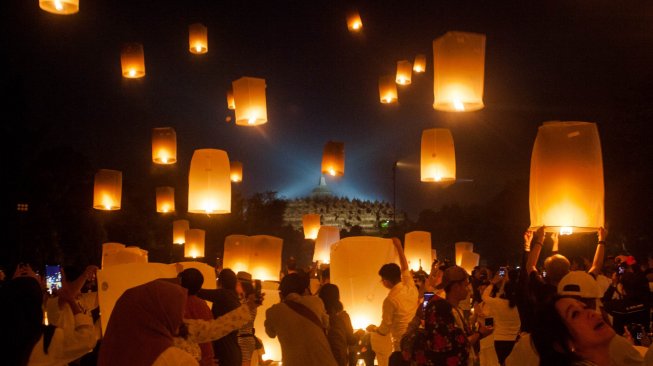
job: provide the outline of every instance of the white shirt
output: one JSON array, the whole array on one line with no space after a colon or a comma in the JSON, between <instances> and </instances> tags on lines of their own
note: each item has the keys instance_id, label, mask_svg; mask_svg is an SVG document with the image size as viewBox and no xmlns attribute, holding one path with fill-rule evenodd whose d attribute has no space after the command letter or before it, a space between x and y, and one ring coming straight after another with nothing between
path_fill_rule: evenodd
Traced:
<instances>
[{"instance_id":1,"label":"white shirt","mask_svg":"<svg viewBox=\"0 0 653 366\"><path fill-rule=\"evenodd\" d=\"M69 327L56 328L46 354L43 348L43 335L33 348L28 362L28 366L54 366L65 365L81 357L87 353L92 351L97 342L91 317L87 314L79 313L74 316L73 326Z\"/></svg>"},{"instance_id":2,"label":"white shirt","mask_svg":"<svg viewBox=\"0 0 653 366\"><path fill-rule=\"evenodd\" d=\"M402 281L393 287L383 302L382 313L382 321L376 331L381 334L390 334L393 346L393 351L400 351L400 344L401 338L406 331L408 325L415 315L418 307L418 291L416 287L410 270L404 270L401 277Z\"/></svg>"},{"instance_id":3,"label":"white shirt","mask_svg":"<svg viewBox=\"0 0 653 366\"><path fill-rule=\"evenodd\" d=\"M489 310L494 320L493 333L494 340L499 341L515 341L519 333L521 324L518 310L516 306L510 308L508 300L497 297L490 297L494 285L488 285L482 294L482 298L485 305Z\"/></svg>"}]
</instances>

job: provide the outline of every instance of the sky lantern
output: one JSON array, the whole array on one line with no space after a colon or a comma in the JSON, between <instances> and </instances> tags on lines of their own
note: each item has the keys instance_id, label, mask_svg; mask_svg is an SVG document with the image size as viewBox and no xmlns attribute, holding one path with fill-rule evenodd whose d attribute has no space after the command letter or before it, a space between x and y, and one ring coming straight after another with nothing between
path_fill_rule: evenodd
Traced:
<instances>
[{"instance_id":1,"label":"sky lantern","mask_svg":"<svg viewBox=\"0 0 653 366\"><path fill-rule=\"evenodd\" d=\"M188 220L182 220L173 220L173 243L180 245L186 243L185 234L186 236L186 231L190 229L189 222Z\"/></svg>"},{"instance_id":2,"label":"sky lantern","mask_svg":"<svg viewBox=\"0 0 653 366\"><path fill-rule=\"evenodd\" d=\"M39 7L43 10L52 14L65 15L76 14L79 10L79 0L39 0Z\"/></svg>"},{"instance_id":3,"label":"sky lantern","mask_svg":"<svg viewBox=\"0 0 653 366\"><path fill-rule=\"evenodd\" d=\"M466 252L473 252L473 243L471 242L456 242L455 245L455 259L456 265L461 266L463 255Z\"/></svg>"},{"instance_id":4,"label":"sky lantern","mask_svg":"<svg viewBox=\"0 0 653 366\"><path fill-rule=\"evenodd\" d=\"M122 45L121 54L121 64L123 77L128 78L141 78L145 76L145 66L143 45L139 43L126 43Z\"/></svg>"},{"instance_id":5,"label":"sky lantern","mask_svg":"<svg viewBox=\"0 0 653 366\"><path fill-rule=\"evenodd\" d=\"M159 164L174 164L177 160L177 150L176 133L173 127L162 127L160 128L153 128L152 135L152 158L154 163Z\"/></svg>"},{"instance_id":6,"label":"sky lantern","mask_svg":"<svg viewBox=\"0 0 653 366\"><path fill-rule=\"evenodd\" d=\"M484 107L483 100L485 52L486 35L482 34L451 31L433 41L434 69L434 101L433 108L440 111L459 112L464 112L480 110Z\"/></svg>"},{"instance_id":7,"label":"sky lantern","mask_svg":"<svg viewBox=\"0 0 653 366\"><path fill-rule=\"evenodd\" d=\"M249 272L250 260L252 249L252 243L247 235L241 235L233 234L225 237L224 244L223 262L223 267L232 269L235 272L244 271Z\"/></svg>"},{"instance_id":8,"label":"sky lantern","mask_svg":"<svg viewBox=\"0 0 653 366\"><path fill-rule=\"evenodd\" d=\"M453 138L450 130L442 128L425 129L422 133L421 144L421 182L432 182L441 183L447 185L454 183L456 179L456 169L455 152Z\"/></svg>"},{"instance_id":9,"label":"sky lantern","mask_svg":"<svg viewBox=\"0 0 653 366\"><path fill-rule=\"evenodd\" d=\"M349 31L352 32L358 32L362 30L363 25L359 12L355 10L351 10L347 15L347 26Z\"/></svg>"},{"instance_id":10,"label":"sky lantern","mask_svg":"<svg viewBox=\"0 0 653 366\"><path fill-rule=\"evenodd\" d=\"M174 188L169 186L163 186L161 187L156 187L156 200L157 212L161 213L165 213L174 212L175 210L174 192Z\"/></svg>"},{"instance_id":11,"label":"sky lantern","mask_svg":"<svg viewBox=\"0 0 653 366\"><path fill-rule=\"evenodd\" d=\"M234 161L230 162L230 178L232 182L237 183L242 182L243 176L243 166L242 162L237 161Z\"/></svg>"},{"instance_id":12,"label":"sky lantern","mask_svg":"<svg viewBox=\"0 0 653 366\"><path fill-rule=\"evenodd\" d=\"M324 264L329 264L330 262L331 246L340 240L340 229L335 226L321 226L318 232L313 256L313 261L317 261Z\"/></svg>"},{"instance_id":13,"label":"sky lantern","mask_svg":"<svg viewBox=\"0 0 653 366\"><path fill-rule=\"evenodd\" d=\"M379 77L379 90L380 102L383 104L387 104L394 103L398 100L398 96L396 84L394 76L389 75Z\"/></svg>"},{"instance_id":14,"label":"sky lantern","mask_svg":"<svg viewBox=\"0 0 653 366\"><path fill-rule=\"evenodd\" d=\"M471 274L474 269L474 268L478 266L480 261L480 255L477 253L472 252L474 251L464 251L462 254L460 267L462 267L469 274Z\"/></svg>"},{"instance_id":15,"label":"sky lantern","mask_svg":"<svg viewBox=\"0 0 653 366\"><path fill-rule=\"evenodd\" d=\"M275 281L262 281L261 289L265 299L260 307L257 308L258 316L255 317L254 322L254 329L265 330L265 316L261 316L261 314L266 314L266 311L272 306L281 302L279 291L279 282ZM280 344L277 338L270 338L265 331L259 331L255 336L260 339L263 344L263 348L265 352L262 356L263 361L269 360L277 362L272 364L281 364L282 354Z\"/></svg>"},{"instance_id":16,"label":"sky lantern","mask_svg":"<svg viewBox=\"0 0 653 366\"><path fill-rule=\"evenodd\" d=\"M595 231L604 226L604 182L601 144L596 124L589 122L567 121L550 121L540 126L533 147L531 160L529 201L530 205L531 230L545 225L547 231L557 231L561 234L570 234L574 232L586 232Z\"/></svg>"},{"instance_id":17,"label":"sky lantern","mask_svg":"<svg viewBox=\"0 0 653 366\"><path fill-rule=\"evenodd\" d=\"M235 108L236 125L253 126L264 124L268 122L267 114L266 99L266 95L265 91L266 87L265 79L250 77L242 77L232 83Z\"/></svg>"},{"instance_id":18,"label":"sky lantern","mask_svg":"<svg viewBox=\"0 0 653 366\"><path fill-rule=\"evenodd\" d=\"M208 36L207 27L200 23L196 23L189 25L189 51L194 54L203 54L207 53L208 49Z\"/></svg>"},{"instance_id":19,"label":"sky lantern","mask_svg":"<svg viewBox=\"0 0 653 366\"><path fill-rule=\"evenodd\" d=\"M190 229L185 232L185 237L186 241L184 245L184 257L189 258L203 258L205 250L205 231L200 229Z\"/></svg>"},{"instance_id":20,"label":"sky lantern","mask_svg":"<svg viewBox=\"0 0 653 366\"><path fill-rule=\"evenodd\" d=\"M231 86L230 86L227 92L227 106L229 110L235 110L235 103L233 91L233 87Z\"/></svg>"},{"instance_id":21,"label":"sky lantern","mask_svg":"<svg viewBox=\"0 0 653 366\"><path fill-rule=\"evenodd\" d=\"M328 141L324 147L323 153L321 170L323 174L327 174L331 176L343 176L345 169L345 158L344 143L342 142Z\"/></svg>"},{"instance_id":22,"label":"sky lantern","mask_svg":"<svg viewBox=\"0 0 653 366\"><path fill-rule=\"evenodd\" d=\"M432 260L433 262L433 257L431 245L431 233L426 231L413 231L405 234L404 243L404 250L410 270L417 271L421 268L425 271L430 271Z\"/></svg>"},{"instance_id":23,"label":"sky lantern","mask_svg":"<svg viewBox=\"0 0 653 366\"><path fill-rule=\"evenodd\" d=\"M316 239L321 225L320 221L321 217L319 214L306 214L302 216L303 230L305 239L315 240Z\"/></svg>"},{"instance_id":24,"label":"sky lantern","mask_svg":"<svg viewBox=\"0 0 653 366\"><path fill-rule=\"evenodd\" d=\"M93 208L100 210L119 210L121 207L122 183L122 172L120 171L107 169L101 169L95 174L94 185L94 195Z\"/></svg>"},{"instance_id":25,"label":"sky lantern","mask_svg":"<svg viewBox=\"0 0 653 366\"><path fill-rule=\"evenodd\" d=\"M194 151L189 172L189 188L188 211L192 213L219 214L231 213L231 192L230 165L228 156L225 151L216 149L198 149Z\"/></svg>"},{"instance_id":26,"label":"sky lantern","mask_svg":"<svg viewBox=\"0 0 653 366\"><path fill-rule=\"evenodd\" d=\"M277 237L265 235L256 235L248 237L252 242L252 249L250 261L249 271L254 279L259 279L265 281L278 281L281 273L281 258L283 243L283 239Z\"/></svg>"},{"instance_id":27,"label":"sky lantern","mask_svg":"<svg viewBox=\"0 0 653 366\"><path fill-rule=\"evenodd\" d=\"M426 68L426 56L423 54L417 54L414 61L413 66L413 71L416 73L421 73L425 72Z\"/></svg>"},{"instance_id":28,"label":"sky lantern","mask_svg":"<svg viewBox=\"0 0 653 366\"><path fill-rule=\"evenodd\" d=\"M364 329L370 324L381 324L383 302L389 291L382 286L378 272L385 263L398 263L399 258L391 239L367 236L356 236L342 239L331 246L330 280L340 288L341 301L351 318L353 329Z\"/></svg>"},{"instance_id":29,"label":"sky lantern","mask_svg":"<svg viewBox=\"0 0 653 366\"><path fill-rule=\"evenodd\" d=\"M397 67L396 76L395 80L397 84L402 85L407 85L411 84L412 72L412 65L409 61L405 60L401 60L397 62Z\"/></svg>"}]
</instances>

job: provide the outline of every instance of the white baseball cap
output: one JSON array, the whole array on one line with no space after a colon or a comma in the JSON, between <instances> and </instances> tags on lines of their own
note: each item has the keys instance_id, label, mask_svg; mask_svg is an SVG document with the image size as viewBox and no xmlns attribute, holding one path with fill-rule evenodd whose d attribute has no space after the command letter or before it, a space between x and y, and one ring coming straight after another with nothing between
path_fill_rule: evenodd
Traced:
<instances>
[{"instance_id":1,"label":"white baseball cap","mask_svg":"<svg viewBox=\"0 0 653 366\"><path fill-rule=\"evenodd\" d=\"M578 270L579 271L571 271L562 278L558 284L557 291L559 295L568 296L577 296L583 298L601 298L602 296L600 288L598 283L594 277L586 272Z\"/></svg>"}]
</instances>

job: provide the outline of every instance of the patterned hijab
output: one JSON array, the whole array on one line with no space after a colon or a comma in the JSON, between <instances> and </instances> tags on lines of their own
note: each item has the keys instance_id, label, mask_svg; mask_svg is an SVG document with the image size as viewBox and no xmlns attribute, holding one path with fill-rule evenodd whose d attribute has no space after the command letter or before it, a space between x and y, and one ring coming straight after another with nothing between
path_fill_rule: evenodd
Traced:
<instances>
[{"instance_id":1,"label":"patterned hijab","mask_svg":"<svg viewBox=\"0 0 653 366\"><path fill-rule=\"evenodd\" d=\"M182 323L187 295L187 290L178 285L165 281L155 280L127 290L118 300L113 310L103 339L101 344L98 362L98 366L148 366L153 364L160 354L173 345L173 336L176 335Z\"/></svg>"}]
</instances>

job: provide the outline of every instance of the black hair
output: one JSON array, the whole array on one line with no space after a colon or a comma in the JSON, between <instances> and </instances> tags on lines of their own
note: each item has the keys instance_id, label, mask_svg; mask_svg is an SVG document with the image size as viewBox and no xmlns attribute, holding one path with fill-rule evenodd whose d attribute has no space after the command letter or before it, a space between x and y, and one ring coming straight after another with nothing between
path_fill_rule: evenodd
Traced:
<instances>
[{"instance_id":1,"label":"black hair","mask_svg":"<svg viewBox=\"0 0 653 366\"><path fill-rule=\"evenodd\" d=\"M279 289L281 297L283 298L292 293L303 295L305 291L309 286L310 280L304 273L292 273L283 277L280 283Z\"/></svg>"},{"instance_id":2,"label":"black hair","mask_svg":"<svg viewBox=\"0 0 653 366\"><path fill-rule=\"evenodd\" d=\"M330 316L334 315L343 310L343 306L341 302L340 303L339 288L334 284L326 284L321 287L318 295L324 303L326 311ZM335 319L335 315L333 318Z\"/></svg>"},{"instance_id":3,"label":"black hair","mask_svg":"<svg viewBox=\"0 0 653 366\"><path fill-rule=\"evenodd\" d=\"M535 323L531 335L532 342L540 358L540 365L571 365L581 359L569 348L569 344L572 339L571 334L557 310L555 306L556 302L560 299L569 296L562 296L556 295L550 300L537 306L534 319Z\"/></svg>"},{"instance_id":4,"label":"black hair","mask_svg":"<svg viewBox=\"0 0 653 366\"><path fill-rule=\"evenodd\" d=\"M84 273L84 269L80 266L76 265L66 265L62 267L64 275L65 275L65 280L68 282L72 282L76 280Z\"/></svg>"},{"instance_id":5,"label":"black hair","mask_svg":"<svg viewBox=\"0 0 653 366\"><path fill-rule=\"evenodd\" d=\"M395 263L389 263L383 265L380 269L378 273L381 277L381 278L390 282L394 285L401 282L401 270L399 266Z\"/></svg>"},{"instance_id":6,"label":"black hair","mask_svg":"<svg viewBox=\"0 0 653 366\"><path fill-rule=\"evenodd\" d=\"M245 297L255 293L255 289L251 281L240 281Z\"/></svg>"},{"instance_id":7,"label":"black hair","mask_svg":"<svg viewBox=\"0 0 653 366\"><path fill-rule=\"evenodd\" d=\"M224 268L226 269L221 270L218 278L218 283L219 287L226 289L235 290L237 282L238 282L236 274L234 271L228 268Z\"/></svg>"},{"instance_id":8,"label":"black hair","mask_svg":"<svg viewBox=\"0 0 653 366\"><path fill-rule=\"evenodd\" d=\"M194 268L188 268L180 272L178 276L181 281L181 286L187 289L189 295L195 295L201 289L204 279L203 275L198 269Z\"/></svg>"}]
</instances>

